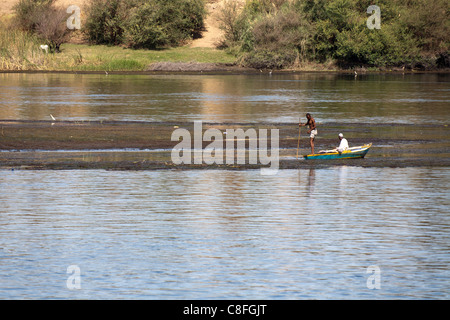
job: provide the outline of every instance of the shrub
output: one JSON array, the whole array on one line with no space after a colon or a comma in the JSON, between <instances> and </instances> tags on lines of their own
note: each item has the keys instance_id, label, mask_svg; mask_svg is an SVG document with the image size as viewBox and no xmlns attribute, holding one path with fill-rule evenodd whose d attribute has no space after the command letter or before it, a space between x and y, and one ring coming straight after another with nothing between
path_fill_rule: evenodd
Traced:
<instances>
[{"instance_id":1,"label":"shrub","mask_svg":"<svg viewBox=\"0 0 450 320\"><path fill-rule=\"evenodd\" d=\"M87 11L87 18L84 29L88 39L91 43L116 45L121 44L134 48L153 48L178 45L189 39L198 37L203 29L205 12L205 5L203 0L134 0L130 1L120 0L100 0L89 3Z\"/></svg>"},{"instance_id":2,"label":"shrub","mask_svg":"<svg viewBox=\"0 0 450 320\"><path fill-rule=\"evenodd\" d=\"M207 13L205 7L205 0L184 0L178 2L181 19L181 23L175 24L178 28L182 30L187 38L199 38L204 30L204 20Z\"/></svg>"},{"instance_id":3,"label":"shrub","mask_svg":"<svg viewBox=\"0 0 450 320\"><path fill-rule=\"evenodd\" d=\"M241 30L238 25L237 21L239 16L239 6L237 2L232 0L225 0L222 8L218 17L220 23L220 27L224 34L224 38L221 44L222 47L232 46L234 43L238 42L241 36L240 32Z\"/></svg>"},{"instance_id":4,"label":"shrub","mask_svg":"<svg viewBox=\"0 0 450 320\"><path fill-rule=\"evenodd\" d=\"M126 43L129 47L136 48L154 48L166 45L170 43L170 37L161 23L155 23L158 21L160 13L158 11L158 7L155 2L146 2L137 8L133 8L126 26Z\"/></svg>"},{"instance_id":5,"label":"shrub","mask_svg":"<svg viewBox=\"0 0 450 320\"><path fill-rule=\"evenodd\" d=\"M60 52L60 45L68 40L70 32L66 25L66 21L69 16L63 7L54 7L55 0L21 0L14 6L15 14L15 24L23 31L35 34L38 38L46 43L49 47L51 52Z\"/></svg>"},{"instance_id":6,"label":"shrub","mask_svg":"<svg viewBox=\"0 0 450 320\"><path fill-rule=\"evenodd\" d=\"M160 0L154 0L150 1L143 1L136 7L131 10L129 18L126 25L126 37L127 45L134 48L148 48L153 49L159 47L178 45L189 39L195 38L200 35L204 25L205 7L203 0L174 0L170 1Z\"/></svg>"},{"instance_id":7,"label":"shrub","mask_svg":"<svg viewBox=\"0 0 450 320\"><path fill-rule=\"evenodd\" d=\"M99 44L117 45L122 43L125 25L125 21L126 15L124 5L122 0L96 0L89 3L86 8L86 19L83 29L88 41L92 43Z\"/></svg>"},{"instance_id":8,"label":"shrub","mask_svg":"<svg viewBox=\"0 0 450 320\"><path fill-rule=\"evenodd\" d=\"M287 10L279 11L273 15L264 17L255 23L253 27L253 33L255 45L256 48L260 47L276 51L284 48L289 49L297 49L305 55L313 36L313 30L302 15L298 12Z\"/></svg>"},{"instance_id":9,"label":"shrub","mask_svg":"<svg viewBox=\"0 0 450 320\"><path fill-rule=\"evenodd\" d=\"M34 32L36 29L38 21L43 13L48 11L53 5L56 0L20 0L13 8L15 15L15 22L18 27L23 30L26 31Z\"/></svg>"},{"instance_id":10,"label":"shrub","mask_svg":"<svg viewBox=\"0 0 450 320\"><path fill-rule=\"evenodd\" d=\"M237 16L232 16L237 12L236 4L226 3L221 15L222 19L222 28L226 34L222 45L230 47L235 46L241 47L238 53L241 64L249 67L262 68L286 68L307 59L309 52L313 50L312 43L314 29L300 10L298 10L296 2L286 1L253 0L248 2Z\"/></svg>"},{"instance_id":11,"label":"shrub","mask_svg":"<svg viewBox=\"0 0 450 320\"><path fill-rule=\"evenodd\" d=\"M369 29L366 24L368 16L366 9L373 3L367 0L248 0L242 10L238 12L236 5L229 1L225 3L225 7L222 11L222 25L225 35L221 45L227 48L231 48L241 62L251 66L265 67L287 66L293 60L295 49L298 57L293 61L318 62L335 61L339 66L349 67L365 65L372 67L406 66L430 68L434 65L445 66L450 47L450 5L448 0L436 0L431 2L424 0L380 0L376 3L381 9L381 29Z\"/></svg>"},{"instance_id":12,"label":"shrub","mask_svg":"<svg viewBox=\"0 0 450 320\"><path fill-rule=\"evenodd\" d=\"M60 45L67 41L69 37L70 31L67 27L66 22L69 16L64 8L60 7L51 7L46 10L41 12L37 15L36 24L36 32L40 38L44 40L49 46L51 52L60 52Z\"/></svg>"},{"instance_id":13,"label":"shrub","mask_svg":"<svg viewBox=\"0 0 450 320\"><path fill-rule=\"evenodd\" d=\"M281 69L288 68L294 65L298 59L299 55L298 51L294 49L274 50L268 50L261 48L262 49L257 49L243 55L240 60L240 63L245 66L258 69Z\"/></svg>"},{"instance_id":14,"label":"shrub","mask_svg":"<svg viewBox=\"0 0 450 320\"><path fill-rule=\"evenodd\" d=\"M450 2L446 0L435 0L431 1L421 0L416 0L415 5L404 10L404 14L399 17L400 23L413 35L422 51L426 55L430 54L438 56L442 53L448 53L450 49Z\"/></svg>"}]
</instances>

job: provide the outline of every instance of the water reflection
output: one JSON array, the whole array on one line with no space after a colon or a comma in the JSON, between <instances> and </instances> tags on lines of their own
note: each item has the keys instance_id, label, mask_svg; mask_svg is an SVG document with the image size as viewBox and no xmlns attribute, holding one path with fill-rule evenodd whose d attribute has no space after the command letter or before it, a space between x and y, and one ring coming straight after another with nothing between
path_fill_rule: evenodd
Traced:
<instances>
[{"instance_id":1,"label":"water reflection","mask_svg":"<svg viewBox=\"0 0 450 320\"><path fill-rule=\"evenodd\" d=\"M0 171L0 244L2 284L0 296L4 298L126 298L181 299L194 296L200 299L386 298L448 298L450 274L447 267L450 261L448 204L449 170L445 168L410 168L406 169L338 167L317 170L281 170L277 176L260 176L259 170L239 171L181 171L115 172L88 170L64 171ZM64 288L67 266L77 264L82 270L82 290L74 291ZM368 290L366 286L366 267L378 264L382 271L382 290Z\"/></svg>"},{"instance_id":2,"label":"water reflection","mask_svg":"<svg viewBox=\"0 0 450 320\"><path fill-rule=\"evenodd\" d=\"M308 181L309 195L313 194L314 193L315 179L315 169L312 168L309 170Z\"/></svg>"},{"instance_id":3,"label":"water reflection","mask_svg":"<svg viewBox=\"0 0 450 320\"><path fill-rule=\"evenodd\" d=\"M449 117L447 110L450 92L448 86L450 75L430 74L404 75L358 75L356 82L353 76L334 74L286 74L269 76L265 75L201 75L195 76L173 75L141 75L137 76L57 74L0 74L0 119L48 120L51 113L59 120L105 120L176 121L187 121L202 120L206 122L297 122L299 116L312 111L319 122L378 122L385 121L403 123L448 123Z\"/></svg>"}]
</instances>

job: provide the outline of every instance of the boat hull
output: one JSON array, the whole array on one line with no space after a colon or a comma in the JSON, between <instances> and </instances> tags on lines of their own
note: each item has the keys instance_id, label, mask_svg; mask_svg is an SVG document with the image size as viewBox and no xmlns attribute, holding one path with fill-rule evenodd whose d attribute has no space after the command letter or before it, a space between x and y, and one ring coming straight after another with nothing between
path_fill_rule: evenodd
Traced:
<instances>
[{"instance_id":1,"label":"boat hull","mask_svg":"<svg viewBox=\"0 0 450 320\"><path fill-rule=\"evenodd\" d=\"M347 159L364 158L368 152L372 145L373 144L363 145L365 146L354 147L349 149L341 153L334 150L325 151L320 153L316 154L305 155L304 158L308 160L320 160L343 159Z\"/></svg>"}]
</instances>

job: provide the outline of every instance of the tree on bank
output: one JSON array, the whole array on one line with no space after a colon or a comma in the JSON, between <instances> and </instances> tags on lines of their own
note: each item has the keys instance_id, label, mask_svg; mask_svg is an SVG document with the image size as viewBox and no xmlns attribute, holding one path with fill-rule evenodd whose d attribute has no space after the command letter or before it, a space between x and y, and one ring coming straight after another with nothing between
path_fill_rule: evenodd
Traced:
<instances>
[{"instance_id":1,"label":"tree on bank","mask_svg":"<svg viewBox=\"0 0 450 320\"><path fill-rule=\"evenodd\" d=\"M26 32L34 34L49 46L50 52L60 52L60 45L69 40L70 31L66 25L66 21L70 15L66 13L66 8L55 6L55 0L20 0L14 7L15 15L14 20L17 27Z\"/></svg>"},{"instance_id":2,"label":"tree on bank","mask_svg":"<svg viewBox=\"0 0 450 320\"><path fill-rule=\"evenodd\" d=\"M322 63L332 60L341 67L366 66L371 67L421 67L426 68L449 67L450 31L450 3L446 0L435 0L431 2L424 0L379 0L376 4L381 10L381 27L377 29L368 29L367 22L368 17L367 8L374 3L367 0L247 0L243 8L238 10L235 3L231 0L225 2L221 15L222 27L225 34L221 46L236 54L243 65L260 68L287 68L303 63L315 62Z\"/></svg>"},{"instance_id":3,"label":"tree on bank","mask_svg":"<svg viewBox=\"0 0 450 320\"><path fill-rule=\"evenodd\" d=\"M206 13L204 0L173 0L169 1L163 0L91 0L86 7L86 20L84 28L84 32L88 40L93 44L123 45L127 47L154 49L162 47L175 46L182 44L186 41L200 36L204 26L204 20Z\"/></svg>"}]
</instances>

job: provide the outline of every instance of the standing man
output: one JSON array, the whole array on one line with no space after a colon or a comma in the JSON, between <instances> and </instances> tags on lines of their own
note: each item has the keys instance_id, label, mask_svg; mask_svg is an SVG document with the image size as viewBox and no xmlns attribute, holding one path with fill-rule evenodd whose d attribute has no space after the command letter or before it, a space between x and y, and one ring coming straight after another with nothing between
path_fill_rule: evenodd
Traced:
<instances>
[{"instance_id":1,"label":"standing man","mask_svg":"<svg viewBox=\"0 0 450 320\"><path fill-rule=\"evenodd\" d=\"M314 154L314 140L318 133L317 132L316 124L314 119L308 112L306 115L307 121L305 124L299 123L299 126L309 126L309 131L308 129L307 133L310 134L310 138L311 154Z\"/></svg>"},{"instance_id":2,"label":"standing man","mask_svg":"<svg viewBox=\"0 0 450 320\"><path fill-rule=\"evenodd\" d=\"M339 133L340 145L335 149L340 153L341 153L349 148L349 145L347 139L345 139L342 133Z\"/></svg>"}]
</instances>

